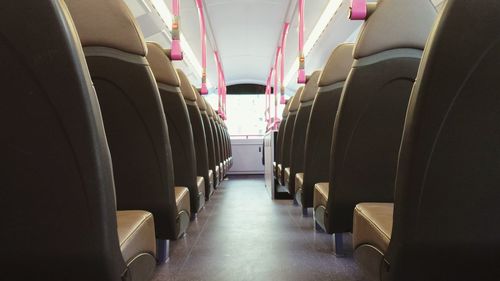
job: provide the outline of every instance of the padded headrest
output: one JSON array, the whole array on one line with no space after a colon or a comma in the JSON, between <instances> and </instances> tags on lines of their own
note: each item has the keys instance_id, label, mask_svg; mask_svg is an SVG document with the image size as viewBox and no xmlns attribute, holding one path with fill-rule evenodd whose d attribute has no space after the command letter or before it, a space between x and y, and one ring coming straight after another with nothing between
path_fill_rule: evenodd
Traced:
<instances>
[{"instance_id":1,"label":"padded headrest","mask_svg":"<svg viewBox=\"0 0 500 281\"><path fill-rule=\"evenodd\" d=\"M301 96L304 90L304 86L301 86L297 91L293 98L291 102L290 101L289 113L294 112L295 112L299 109Z\"/></svg>"},{"instance_id":2,"label":"padded headrest","mask_svg":"<svg viewBox=\"0 0 500 281\"><path fill-rule=\"evenodd\" d=\"M78 32L83 47L107 47L138 55L145 56L147 52L147 49L142 32L137 25L134 17L123 0L65 0Z\"/></svg>"},{"instance_id":3,"label":"padded headrest","mask_svg":"<svg viewBox=\"0 0 500 281\"><path fill-rule=\"evenodd\" d=\"M289 113L289 109L291 104L294 97L293 95L286 103L286 104L284 108L282 116L285 117L287 117Z\"/></svg>"},{"instance_id":4,"label":"padded headrest","mask_svg":"<svg viewBox=\"0 0 500 281\"><path fill-rule=\"evenodd\" d=\"M307 82L301 95L300 102L307 102L313 100L314 100L318 90L318 82L321 75L321 71L315 71L309 78Z\"/></svg>"},{"instance_id":5,"label":"padded headrest","mask_svg":"<svg viewBox=\"0 0 500 281\"><path fill-rule=\"evenodd\" d=\"M181 69L177 69L177 71L180 81L180 85L182 94L185 100L195 101L197 100L197 96L188 78Z\"/></svg>"},{"instance_id":6,"label":"padded headrest","mask_svg":"<svg viewBox=\"0 0 500 281\"><path fill-rule=\"evenodd\" d=\"M340 82L345 81L351 69L354 60L353 57L354 44L350 43L341 44L334 49L327 62L324 68L318 84L319 87L323 87L331 85Z\"/></svg>"},{"instance_id":7,"label":"padded headrest","mask_svg":"<svg viewBox=\"0 0 500 281\"><path fill-rule=\"evenodd\" d=\"M178 75L173 66L165 51L158 43L152 42L147 42L148 53L146 57L148 61L157 82L165 84L176 87L179 87L180 84Z\"/></svg>"},{"instance_id":8,"label":"padded headrest","mask_svg":"<svg viewBox=\"0 0 500 281\"><path fill-rule=\"evenodd\" d=\"M384 51L399 48L411 48L423 50L430 32L434 24L437 12L434 6L430 0L379 0L376 8L372 15L365 22L358 38L354 53L354 58L357 59L375 54Z\"/></svg>"},{"instance_id":9,"label":"padded headrest","mask_svg":"<svg viewBox=\"0 0 500 281\"><path fill-rule=\"evenodd\" d=\"M193 86L192 87L196 94L197 96L197 103L200 111L207 111L207 106L205 100L200 94L197 89Z\"/></svg>"}]
</instances>

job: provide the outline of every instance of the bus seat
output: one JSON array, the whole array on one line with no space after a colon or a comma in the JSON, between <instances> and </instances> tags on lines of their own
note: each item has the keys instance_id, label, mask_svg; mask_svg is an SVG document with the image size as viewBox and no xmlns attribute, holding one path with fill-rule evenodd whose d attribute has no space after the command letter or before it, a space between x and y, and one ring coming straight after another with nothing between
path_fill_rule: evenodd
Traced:
<instances>
[{"instance_id":1,"label":"bus seat","mask_svg":"<svg viewBox=\"0 0 500 281\"><path fill-rule=\"evenodd\" d=\"M215 178L214 187L218 186L222 180L222 174L220 166L221 160L221 155L220 144L218 128L216 123L215 122L214 118L215 114L216 114L211 105L207 102L206 103L207 107L207 111L209 118L210 126L212 131L214 144L214 153L215 171L214 169Z\"/></svg>"},{"instance_id":2,"label":"bus seat","mask_svg":"<svg viewBox=\"0 0 500 281\"><path fill-rule=\"evenodd\" d=\"M273 172L276 179L278 179L282 178L281 173L282 167L281 162L282 164L282 159L281 148L283 144L284 134L285 127L289 112L289 109L293 95L291 98L287 100L285 107L282 114L282 119L279 127L278 132L275 149L276 151L276 157L275 162L273 168Z\"/></svg>"},{"instance_id":3,"label":"bus seat","mask_svg":"<svg viewBox=\"0 0 500 281\"><path fill-rule=\"evenodd\" d=\"M176 215L176 237L180 237L186 230L187 224L181 223L186 220L186 215L195 214L197 210L198 202L196 180L196 174L194 150L194 143L189 118L184 100L180 91L180 84L178 75L169 58L169 50L164 50L159 44L152 42L147 42L148 52L146 57L149 63L158 87L163 108L167 123L170 143L172 152L172 158L174 170L174 179L177 217ZM191 201L189 206L193 209L185 210L179 209L178 201L179 201L177 189L181 186L188 189L188 197Z\"/></svg>"},{"instance_id":4,"label":"bus seat","mask_svg":"<svg viewBox=\"0 0 500 281\"><path fill-rule=\"evenodd\" d=\"M353 63L353 57L352 55L354 44L349 43L339 45L331 54L320 77L318 84L319 89L312 106L310 118L307 130L305 144L304 167L303 174L300 178L296 178L296 188L301 197L298 202L304 209L313 207L313 200L314 184L322 182L327 182L329 179L330 154L333 129L342 90Z\"/></svg>"},{"instance_id":5,"label":"bus seat","mask_svg":"<svg viewBox=\"0 0 500 281\"><path fill-rule=\"evenodd\" d=\"M290 194L295 198L295 203L302 199L295 197L298 191L295 185L295 175L299 172L303 172L304 168L304 157L307 129L309 122L310 115L313 103L317 93L319 79L321 75L321 71L315 71L309 78L301 95L300 103L295 120L290 147L290 170L288 186ZM299 198L301 194L299 191Z\"/></svg>"},{"instance_id":6,"label":"bus seat","mask_svg":"<svg viewBox=\"0 0 500 281\"><path fill-rule=\"evenodd\" d=\"M128 226L120 220L121 212L116 212L112 165L99 107L80 41L68 10L63 1L30 1L21 0L4 2L0 14L0 47L2 98L0 105L0 146L2 158L0 173L2 180L0 203L2 225L0 235L2 242L2 280L120 280L123 276L131 280L150 280L156 265L155 233L151 213L136 210L137 217L130 220L134 225ZM130 241L123 245L124 240L119 235L124 228L134 231L140 230L144 243ZM147 220L147 229L136 224ZM30 19L21 24L21 19Z\"/></svg>"},{"instance_id":7,"label":"bus seat","mask_svg":"<svg viewBox=\"0 0 500 281\"><path fill-rule=\"evenodd\" d=\"M90 72L97 94L112 158L118 210L149 210L154 216L159 252L158 256L159 262L163 262L168 255L168 240L176 239L176 212L173 163L166 120L157 85L146 58L147 46L132 14L123 1L117 0L66 0L80 37Z\"/></svg>"},{"instance_id":8,"label":"bus seat","mask_svg":"<svg viewBox=\"0 0 500 281\"><path fill-rule=\"evenodd\" d=\"M206 197L206 190L210 190L208 174L209 169L207 144L205 132L200 110L197 104L197 95L192 86L187 76L180 69L176 69L180 79L181 91L185 101L188 111L194 140L195 154L196 158L197 184L199 200L198 212L204 206ZM202 180L199 180L201 176Z\"/></svg>"},{"instance_id":9,"label":"bus seat","mask_svg":"<svg viewBox=\"0 0 500 281\"><path fill-rule=\"evenodd\" d=\"M282 185L287 186L289 179L290 155L291 141L293 130L298 108L300 104L300 99L304 88L302 85L297 91L290 103L289 110L288 118L287 118L284 130L283 139L283 143L281 149L282 160L281 167L281 173L282 177L280 181ZM286 173L288 168L288 174Z\"/></svg>"},{"instance_id":10,"label":"bus seat","mask_svg":"<svg viewBox=\"0 0 500 281\"><path fill-rule=\"evenodd\" d=\"M207 201L214 192L214 173L216 164L215 159L214 137L212 131L210 120L208 114L206 101L201 95L196 88L193 88L197 95L197 103L200 110L201 115L205 131L207 143L208 158L209 166L208 175L209 185L209 189L207 189L205 194Z\"/></svg>"},{"instance_id":11,"label":"bus seat","mask_svg":"<svg viewBox=\"0 0 500 281\"><path fill-rule=\"evenodd\" d=\"M499 273L500 246L500 208L498 203L500 175L500 153L499 112L500 104L498 72L500 61L500 2L493 0L474 2L455 0L448 0L427 44L409 104L399 156L393 216L387 215L392 220L392 232L387 250L368 239L355 241L355 258L366 268L372 269L370 277L375 280L498 280ZM376 231L382 224L375 220L369 229L371 238L376 236ZM365 229L356 225L353 235L358 238ZM366 208L364 203L357 208Z\"/></svg>"},{"instance_id":12,"label":"bus seat","mask_svg":"<svg viewBox=\"0 0 500 281\"><path fill-rule=\"evenodd\" d=\"M323 216L314 216L330 235L335 233L335 252L339 255L344 255L342 233L352 231L354 207L361 202L385 202L390 203L394 201L394 186L397 160L408 101L418 69L425 44L436 17L436 11L432 3L426 0L383 0L378 2L376 9L363 25L353 53L355 60L343 91L334 128L332 143L328 202Z\"/></svg>"}]
</instances>

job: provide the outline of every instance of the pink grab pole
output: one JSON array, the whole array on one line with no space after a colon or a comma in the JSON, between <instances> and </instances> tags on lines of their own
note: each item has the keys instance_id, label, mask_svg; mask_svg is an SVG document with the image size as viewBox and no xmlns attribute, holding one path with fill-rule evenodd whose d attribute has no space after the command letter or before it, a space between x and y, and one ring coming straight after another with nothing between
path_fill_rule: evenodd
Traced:
<instances>
[{"instance_id":1,"label":"pink grab pole","mask_svg":"<svg viewBox=\"0 0 500 281\"><path fill-rule=\"evenodd\" d=\"M289 28L289 23L285 23L284 26L282 35L281 40L281 62L280 73L281 89L280 87L281 92L281 96L280 103L282 104L286 104L285 95L284 74L285 62L285 60L286 40Z\"/></svg>"},{"instance_id":2,"label":"pink grab pole","mask_svg":"<svg viewBox=\"0 0 500 281\"><path fill-rule=\"evenodd\" d=\"M206 28L204 15L203 8L203 0L196 0L196 4L198 9L199 15L200 26L201 34L201 38L202 60L202 77L201 90L201 94L204 95L208 94L208 92L206 80L206 64L207 66L206 57Z\"/></svg>"},{"instance_id":3,"label":"pink grab pole","mask_svg":"<svg viewBox=\"0 0 500 281\"><path fill-rule=\"evenodd\" d=\"M305 23L304 10L305 0L298 0L299 8L299 66L297 83L301 84L305 84L306 82L305 67L304 44L304 33Z\"/></svg>"},{"instance_id":4,"label":"pink grab pole","mask_svg":"<svg viewBox=\"0 0 500 281\"><path fill-rule=\"evenodd\" d=\"M268 78L267 77L266 88L265 97L266 101L265 116L265 120L269 126L270 120L270 104L271 86L271 81L274 70L274 68L271 68Z\"/></svg>"},{"instance_id":5,"label":"pink grab pole","mask_svg":"<svg viewBox=\"0 0 500 281\"><path fill-rule=\"evenodd\" d=\"M277 114L278 108L278 98L279 92L278 87L279 83L278 78L278 60L280 55L281 49L281 47L278 47L277 49L274 66L275 71L274 76L274 112L273 129L278 129L276 128L277 126L276 125L278 121L278 112Z\"/></svg>"},{"instance_id":6,"label":"pink grab pole","mask_svg":"<svg viewBox=\"0 0 500 281\"><path fill-rule=\"evenodd\" d=\"M181 60L183 59L183 55L180 42L180 5L179 0L172 0L173 19L172 26L172 30L171 32L172 40L170 58L173 60Z\"/></svg>"}]
</instances>

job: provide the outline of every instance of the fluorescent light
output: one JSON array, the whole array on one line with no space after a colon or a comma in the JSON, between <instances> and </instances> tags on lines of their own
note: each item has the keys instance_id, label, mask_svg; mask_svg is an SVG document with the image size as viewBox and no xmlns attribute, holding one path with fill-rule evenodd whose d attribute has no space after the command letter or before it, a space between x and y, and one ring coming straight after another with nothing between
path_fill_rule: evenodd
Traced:
<instances>
[{"instance_id":1,"label":"fluorescent light","mask_svg":"<svg viewBox=\"0 0 500 281\"><path fill-rule=\"evenodd\" d=\"M320 17L304 45L304 55L306 58L311 51L325 29L341 5L343 0L330 0L327 6ZM292 79L296 74L299 66L297 58L286 76L284 80L284 86L288 85Z\"/></svg>"},{"instance_id":2,"label":"fluorescent light","mask_svg":"<svg viewBox=\"0 0 500 281\"><path fill-rule=\"evenodd\" d=\"M188 43L182 32L180 34L181 45L184 57L184 58L188 63L190 65L194 68L193 72L197 74L201 80L202 66L198 61L192 49ZM149 0L153 6L158 12L160 16L163 20L169 30L173 29L172 28L172 23L173 19L170 11L164 1L165 0ZM211 88L213 86L207 78L207 87ZM167 36L168 37L171 41L171 36Z\"/></svg>"}]
</instances>

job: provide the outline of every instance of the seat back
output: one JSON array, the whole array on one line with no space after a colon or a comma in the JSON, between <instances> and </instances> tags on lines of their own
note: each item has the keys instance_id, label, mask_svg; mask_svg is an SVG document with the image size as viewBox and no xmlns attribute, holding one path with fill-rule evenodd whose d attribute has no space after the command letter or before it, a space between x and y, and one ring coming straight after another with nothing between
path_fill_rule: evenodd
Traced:
<instances>
[{"instance_id":1,"label":"seat back","mask_svg":"<svg viewBox=\"0 0 500 281\"><path fill-rule=\"evenodd\" d=\"M189 188L191 213L197 213L199 202L196 178L196 161L193 135L188 110L180 90L180 82L177 73L172 64L169 58L169 50L164 50L158 43L147 42L148 50L147 58L158 85L160 95L167 123L172 154L172 158L174 169L174 182L175 186L183 186Z\"/></svg>"},{"instance_id":2,"label":"seat back","mask_svg":"<svg viewBox=\"0 0 500 281\"><path fill-rule=\"evenodd\" d=\"M119 280L126 269L120 250L118 240L115 199L111 161L97 100L81 46L75 28L64 3L60 1L30 1L21 0L3 2L0 14L0 79L2 86L2 101L0 105L0 149L2 157L0 176L2 180L0 205L2 224L0 235L2 242L1 274L3 280ZM30 19L22 24L19 19Z\"/></svg>"},{"instance_id":3,"label":"seat back","mask_svg":"<svg viewBox=\"0 0 500 281\"><path fill-rule=\"evenodd\" d=\"M302 206L306 208L313 207L313 193L315 183L328 182L331 142L332 140L333 128L342 91L353 62L353 54L354 44L340 44L332 53L323 71L318 83L319 88L312 106L311 113L307 130L305 144L304 167L303 172L304 172L301 201Z\"/></svg>"},{"instance_id":4,"label":"seat back","mask_svg":"<svg viewBox=\"0 0 500 281\"><path fill-rule=\"evenodd\" d=\"M98 97L113 163L113 167L116 190L117 206L119 210L146 210L154 214L157 239L176 239L176 209L174 189L174 172L166 120L157 85L146 58L147 47L133 16L122 0L66 0L81 39L90 72Z\"/></svg>"},{"instance_id":5,"label":"seat back","mask_svg":"<svg viewBox=\"0 0 500 281\"><path fill-rule=\"evenodd\" d=\"M220 172L221 172L219 164L221 161L221 155L220 146L219 133L214 119L215 113L215 112L211 106L207 101L206 103L207 107L207 111L209 118L210 127L212 132L214 145L214 162L215 166L214 168L219 170L219 174L215 174L218 176L217 180L216 184L217 183L221 180L221 176ZM216 170L214 170L214 175L215 173Z\"/></svg>"},{"instance_id":6,"label":"seat back","mask_svg":"<svg viewBox=\"0 0 500 281\"><path fill-rule=\"evenodd\" d=\"M197 175L204 178L205 184L205 190L210 190L210 185L208 173L209 167L207 141L203 122L200 110L197 103L197 95L186 75L181 70L177 69L181 84L181 89L188 111L193 132L196 158L196 167ZM206 195L200 194L200 200L204 200Z\"/></svg>"},{"instance_id":7,"label":"seat back","mask_svg":"<svg viewBox=\"0 0 500 281\"><path fill-rule=\"evenodd\" d=\"M319 78L321 75L321 71L315 71L309 78L304 88L304 90L301 96L300 103L295 120L291 138L290 151L290 178L288 186L290 193L292 196L296 193L295 186L295 177L296 173L303 172L304 166L304 156L306 135L312 106L317 92Z\"/></svg>"},{"instance_id":8,"label":"seat back","mask_svg":"<svg viewBox=\"0 0 500 281\"><path fill-rule=\"evenodd\" d=\"M436 16L436 10L429 0L381 0L374 11L364 24L354 50L354 62L343 92L334 127L331 155L329 197L325 225L329 233L347 232L352 230L353 209L358 202L394 202L394 187L397 159L402 133L406 109L426 41Z\"/></svg>"},{"instance_id":9,"label":"seat back","mask_svg":"<svg viewBox=\"0 0 500 281\"><path fill-rule=\"evenodd\" d=\"M500 273L498 262L500 258L500 208L498 202L500 195L500 130L500 103L498 71L500 60L500 1L490 0L473 3L469 1L448 0L427 45L414 89L409 104L398 165L393 231L386 259L384 280L497 280Z\"/></svg>"},{"instance_id":10,"label":"seat back","mask_svg":"<svg viewBox=\"0 0 500 281\"><path fill-rule=\"evenodd\" d=\"M293 97L290 102L289 111L287 119L285 123L283 138L283 143L281 148L282 162L282 166L283 170L288 167L289 167L290 163L290 154L292 135L298 108L300 105L300 101L301 95L305 87L300 87L296 93ZM284 171L281 175L281 182L284 183Z\"/></svg>"},{"instance_id":11,"label":"seat back","mask_svg":"<svg viewBox=\"0 0 500 281\"><path fill-rule=\"evenodd\" d=\"M278 164L282 164L282 158L281 149L283 145L284 133L285 129L286 121L288 117L290 104L291 104L291 99L294 97L291 97L286 103L285 107L283 111L282 118L278 131L278 135L277 137L275 150L276 152L276 161L274 161Z\"/></svg>"},{"instance_id":12,"label":"seat back","mask_svg":"<svg viewBox=\"0 0 500 281\"><path fill-rule=\"evenodd\" d=\"M214 136L212 131L210 119L206 102L204 98L200 95L196 89L195 89L197 96L197 103L200 110L203 123L205 129L205 133L207 142L208 160L209 168L214 173L211 175L215 175L215 168L216 164L215 159L215 153ZM207 200L214 191L214 186L210 185L208 191L207 189L205 195ZM215 179L211 179L212 184Z\"/></svg>"}]
</instances>

